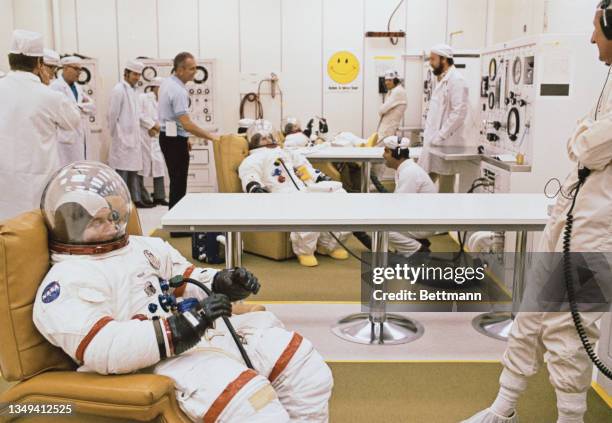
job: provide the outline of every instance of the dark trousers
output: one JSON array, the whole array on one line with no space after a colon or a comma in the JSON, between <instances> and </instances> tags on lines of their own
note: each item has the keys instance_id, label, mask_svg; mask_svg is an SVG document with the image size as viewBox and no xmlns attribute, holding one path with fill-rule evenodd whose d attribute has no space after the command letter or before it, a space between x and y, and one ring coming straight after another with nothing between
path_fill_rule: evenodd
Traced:
<instances>
[{"instance_id":1,"label":"dark trousers","mask_svg":"<svg viewBox=\"0 0 612 423\"><path fill-rule=\"evenodd\" d=\"M169 137L162 131L159 137L160 146L167 166L169 177L169 208L171 208L185 196L187 189L187 182L189 163L189 157L188 138L180 136L174 137Z\"/></svg>"},{"instance_id":2,"label":"dark trousers","mask_svg":"<svg viewBox=\"0 0 612 423\"><path fill-rule=\"evenodd\" d=\"M130 193L131 199L134 202L142 202L142 197L140 188L139 184L137 171L128 171L116 169L116 171L122 178L126 184Z\"/></svg>"}]
</instances>

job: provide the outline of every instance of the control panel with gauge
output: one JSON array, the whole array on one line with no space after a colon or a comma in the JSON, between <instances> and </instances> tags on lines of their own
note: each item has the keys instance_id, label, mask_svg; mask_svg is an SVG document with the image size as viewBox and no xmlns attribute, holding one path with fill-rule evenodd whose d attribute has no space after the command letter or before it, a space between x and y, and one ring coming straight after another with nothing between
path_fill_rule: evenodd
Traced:
<instances>
[{"instance_id":1,"label":"control panel with gauge","mask_svg":"<svg viewBox=\"0 0 612 423\"><path fill-rule=\"evenodd\" d=\"M601 88L600 84L605 78L605 69L591 49L586 48L585 37L579 34L544 34L536 36L527 37L490 47L482 51L480 83L480 119L479 144L483 153L500 161L500 168L512 171L499 173L510 179L495 190L504 189L517 193L542 192L547 181L554 177L563 180L572 167L567 154L566 143L574 131L576 122L591 109ZM493 172L493 168L486 168L488 173Z\"/></svg>"},{"instance_id":2,"label":"control panel with gauge","mask_svg":"<svg viewBox=\"0 0 612 423\"><path fill-rule=\"evenodd\" d=\"M186 85L189 95L189 110L190 118L198 125L206 129L211 129L215 124L214 111L214 59L197 60L196 74L193 81L188 82ZM143 70L142 77L137 86L137 90L143 92L147 92L151 90L150 82L157 76L164 78L171 76L172 66L172 59L139 59L145 66Z\"/></svg>"}]
</instances>

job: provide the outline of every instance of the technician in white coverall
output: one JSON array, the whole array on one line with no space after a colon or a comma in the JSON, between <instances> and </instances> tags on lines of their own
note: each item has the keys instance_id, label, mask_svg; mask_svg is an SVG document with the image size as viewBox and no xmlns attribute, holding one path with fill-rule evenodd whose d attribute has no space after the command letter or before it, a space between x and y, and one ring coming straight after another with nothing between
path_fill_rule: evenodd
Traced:
<instances>
[{"instance_id":1,"label":"technician in white coverall","mask_svg":"<svg viewBox=\"0 0 612 423\"><path fill-rule=\"evenodd\" d=\"M140 133L143 166L143 170L138 173L140 188L144 202L151 202L145 187L144 186L144 177L152 177L154 186L153 201L154 204L168 206L165 193L164 178L166 171L166 164L159 143L159 137L160 127L158 119L158 100L159 90L162 80L160 77L155 77L150 83L151 91L145 93L141 93L139 97L140 104L141 120L146 123L144 128L141 124Z\"/></svg>"},{"instance_id":2,"label":"technician in white coverall","mask_svg":"<svg viewBox=\"0 0 612 423\"><path fill-rule=\"evenodd\" d=\"M43 38L41 34L23 30L15 30L7 59L12 70L5 77L0 79L0 194L0 219L12 217L20 213L39 208L41 194L47 181L60 167L56 136L58 129L73 130L79 123L80 119L78 110L74 104L60 94L51 90L40 81L45 72L43 68Z\"/></svg>"},{"instance_id":3,"label":"technician in white coverall","mask_svg":"<svg viewBox=\"0 0 612 423\"><path fill-rule=\"evenodd\" d=\"M77 81L82 70L82 59L76 56L68 56L61 59L62 71L61 75L50 84L50 88L61 93L78 107L81 114L81 119L80 124L77 128L70 130L58 130L58 148L61 164L63 166L78 161L88 159L88 153L87 149L92 140L89 118L96 114L96 107L91 98L86 95L80 85Z\"/></svg>"},{"instance_id":4,"label":"technician in white coverall","mask_svg":"<svg viewBox=\"0 0 612 423\"><path fill-rule=\"evenodd\" d=\"M487 423L518 422L516 407L519 396L527 388L527 378L537 373L545 353L551 383L557 393L558 423L582 423L587 407L586 395L591 383L593 365L589 359L579 339L570 314L566 313L518 313L512 327L503 361L504 369L500 378L500 392L491 407L468 419L465 423ZM571 193L578 180L578 168L587 167L591 172L578 194L573 212L574 219L571 242L571 252L612 252L612 234L610 230L612 211L612 83L608 82L593 110L579 122L567 145L569 158L577 164L563 185L562 193ZM563 236L567 214L571 206L573 196L559 195L543 235L538 252L561 252L563 248ZM607 9L607 16L610 38L606 38L602 29L604 11L598 9L595 20L595 29L592 40L598 46L601 60L609 66L612 62L612 10ZM583 324L591 344L595 344L599 337L599 330L596 324L602 313L580 313Z\"/></svg>"},{"instance_id":5,"label":"technician in white coverall","mask_svg":"<svg viewBox=\"0 0 612 423\"><path fill-rule=\"evenodd\" d=\"M452 161L446 161L430 153L430 147L455 146L463 146L467 143L463 135L466 118L469 110L469 90L464 78L454 65L453 52L451 47L441 44L432 48L430 54L430 64L438 81L430 101L424 131L424 144L418 163L434 180L439 182L439 192L449 193L454 191L455 176L459 170Z\"/></svg>"},{"instance_id":6,"label":"technician in white coverall","mask_svg":"<svg viewBox=\"0 0 612 423\"><path fill-rule=\"evenodd\" d=\"M410 140L406 138L401 138L397 136L391 136L383 139L385 165L395 170L395 194L420 194L437 193L437 188L427 173L417 164L413 160L410 156L409 150ZM432 232L389 232L389 245L394 248L396 253L407 257L418 251L425 252L429 251L429 242L427 238L435 234Z\"/></svg>"},{"instance_id":7,"label":"technician in white coverall","mask_svg":"<svg viewBox=\"0 0 612 423\"><path fill-rule=\"evenodd\" d=\"M78 162L62 169L49 183L42 200L45 219L49 229L53 265L41 284L34 303L33 317L35 325L47 340L62 349L81 366L79 370L107 374L149 371L172 378L176 386L176 396L182 410L194 421L215 422L327 422L328 404L333 383L330 370L310 342L298 334L285 329L280 321L269 312L252 312L230 318L256 370L246 367L226 326L219 317L231 315L231 301L241 300L258 291L260 286L256 278L243 268L220 271L196 268L162 239L125 235L131 206L127 186L111 168L96 162ZM165 282L176 275L190 277L206 284L214 293L209 297L192 284L168 288ZM175 295L178 305L173 311L163 299L166 294Z\"/></svg>"},{"instance_id":8,"label":"technician in white coverall","mask_svg":"<svg viewBox=\"0 0 612 423\"><path fill-rule=\"evenodd\" d=\"M244 192L251 193L261 193L265 192L280 193L293 193L298 191L309 192L330 192L345 193L339 182L334 182L319 170L314 169L304 156L293 151L281 149L274 139L272 126L268 121L259 120L246 132L249 143L250 154L241 164L238 170ZM290 236L294 252L303 266L311 267L319 264L314 254L316 249L319 254L330 256L335 259L344 260L348 258L348 254L328 232L292 232ZM335 236L343 242L348 238L349 233L334 233Z\"/></svg>"},{"instance_id":9,"label":"technician in white coverall","mask_svg":"<svg viewBox=\"0 0 612 423\"><path fill-rule=\"evenodd\" d=\"M377 146L382 148L384 139L390 136L396 135L399 127L404 117L407 106L407 95L405 89L401 84L397 71L393 70L387 70L384 75L384 79L387 92L383 103L379 109L379 123L377 129L378 139ZM376 164L372 166L372 173L380 179L383 175L385 171L385 164Z\"/></svg>"}]
</instances>

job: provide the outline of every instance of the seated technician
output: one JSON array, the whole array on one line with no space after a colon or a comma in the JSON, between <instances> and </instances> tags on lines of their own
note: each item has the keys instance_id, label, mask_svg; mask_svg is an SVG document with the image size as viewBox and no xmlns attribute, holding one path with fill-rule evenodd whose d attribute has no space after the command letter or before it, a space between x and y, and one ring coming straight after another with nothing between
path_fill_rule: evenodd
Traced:
<instances>
[{"instance_id":1,"label":"seated technician","mask_svg":"<svg viewBox=\"0 0 612 423\"><path fill-rule=\"evenodd\" d=\"M416 193L425 194L438 192L433 182L427 173L417 164L410 157L409 146L410 140L407 138L400 138L396 136L391 136L383 139L385 165L395 170L395 189L394 193ZM435 234L431 232L389 232L389 244L395 249L397 254L408 256L416 252L428 252L430 243L426 238Z\"/></svg>"},{"instance_id":2,"label":"seated technician","mask_svg":"<svg viewBox=\"0 0 612 423\"><path fill-rule=\"evenodd\" d=\"M303 155L287 150L281 149L274 138L272 125L264 120L258 120L247 132L250 154L242 163L238 169L244 192L251 193L257 193L332 192L345 193L340 183L333 181L319 170L314 169ZM328 232L291 232L291 238L293 250L302 266L312 267L318 264L315 254L315 250L320 254L329 256L335 259L344 260L348 258L348 254ZM342 242L348 238L349 233L333 233Z\"/></svg>"},{"instance_id":3,"label":"seated technician","mask_svg":"<svg viewBox=\"0 0 612 423\"><path fill-rule=\"evenodd\" d=\"M127 235L126 228L131 210L131 201L127 187L119 175L107 166L94 162L80 162L64 167L47 184L41 203L49 231L52 266L39 288L34 305L33 320L40 333L52 344L61 348L80 366L79 370L107 375L140 371L164 375L174 379L177 400L182 410L193 421L216 422L327 422L329 400L333 383L330 370L311 343L298 334L285 329L280 321L270 312L251 312L230 318L247 354L243 356L221 317L231 317L232 301L242 300L259 291L260 285L256 277L243 268L220 270L196 268L162 239ZM183 278L190 278L204 284L211 292L210 296L193 284L183 284ZM244 365L249 357L254 369Z\"/></svg>"}]
</instances>

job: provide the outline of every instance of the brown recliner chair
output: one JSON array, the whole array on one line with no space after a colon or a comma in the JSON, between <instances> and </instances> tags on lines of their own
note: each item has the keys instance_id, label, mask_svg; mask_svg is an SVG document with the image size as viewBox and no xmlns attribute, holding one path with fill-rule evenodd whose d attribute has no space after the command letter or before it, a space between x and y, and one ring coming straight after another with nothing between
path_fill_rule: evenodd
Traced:
<instances>
[{"instance_id":1,"label":"brown recliner chair","mask_svg":"<svg viewBox=\"0 0 612 423\"><path fill-rule=\"evenodd\" d=\"M0 394L0 404L17 403L72 404L76 413L80 416L76 421L89 421L87 416L102 416L133 421L187 422L191 421L181 411L176 400L173 380L165 376L149 374L103 375L76 372L75 363L60 349L50 344L37 330L32 321L33 303L38 288L49 267L49 257L46 227L40 211L25 213L8 221L0 222L0 323L0 369L3 378L10 382L20 382ZM127 231L132 234L142 233L137 213L132 213ZM240 305L236 313L247 311L252 306ZM4 421L3 409L0 405L0 420Z\"/></svg>"},{"instance_id":2,"label":"brown recliner chair","mask_svg":"<svg viewBox=\"0 0 612 423\"><path fill-rule=\"evenodd\" d=\"M238 173L238 168L244 159L249 153L248 144L246 138L239 135L229 134L221 137L219 142L215 142L213 147L219 192L226 193L239 193L243 192L241 183ZM242 238L244 242L244 250L251 253L276 260L282 260L290 258L294 256L289 237L289 233L281 232L247 232L242 234Z\"/></svg>"}]
</instances>

